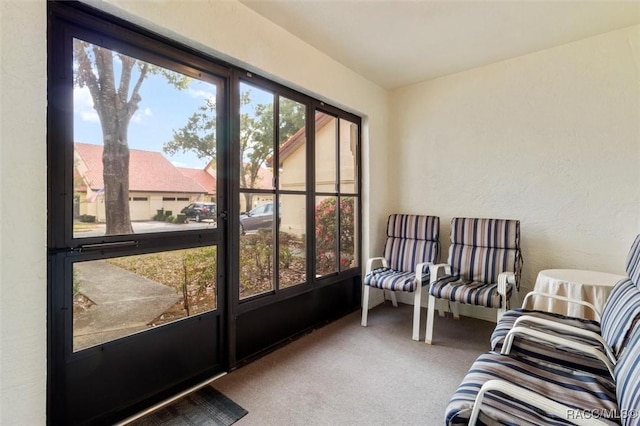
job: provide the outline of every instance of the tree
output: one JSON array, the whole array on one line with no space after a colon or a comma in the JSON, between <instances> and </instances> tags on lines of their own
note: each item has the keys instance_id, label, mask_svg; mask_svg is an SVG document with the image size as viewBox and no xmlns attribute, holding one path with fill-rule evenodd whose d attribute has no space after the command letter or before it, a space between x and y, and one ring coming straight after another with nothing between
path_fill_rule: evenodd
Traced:
<instances>
[{"instance_id":1,"label":"tree","mask_svg":"<svg viewBox=\"0 0 640 426\"><path fill-rule=\"evenodd\" d=\"M131 119L138 109L141 100L140 89L148 75L160 73L179 89L185 88L188 82L187 77L152 65L123 54L82 41L74 39L74 84L79 87L87 87L91 95L95 109L99 118L103 135L103 174L106 226L106 235L132 233L129 206L129 159L128 130Z\"/></svg>"},{"instance_id":2,"label":"tree","mask_svg":"<svg viewBox=\"0 0 640 426\"><path fill-rule=\"evenodd\" d=\"M260 171L269 157L273 155L274 120L273 103L252 105L254 101L250 90L241 90L240 139L240 156L241 162L240 183L242 188L256 188ZM173 139L164 144L164 151L168 154L174 154L180 152L192 151L201 159L216 160L216 107L214 99L207 99L189 119L184 127L173 131ZM279 109L280 114L279 119L280 145L287 141L291 136L305 125L305 105L284 98L280 98ZM251 205L252 193L244 193L247 208Z\"/></svg>"}]
</instances>

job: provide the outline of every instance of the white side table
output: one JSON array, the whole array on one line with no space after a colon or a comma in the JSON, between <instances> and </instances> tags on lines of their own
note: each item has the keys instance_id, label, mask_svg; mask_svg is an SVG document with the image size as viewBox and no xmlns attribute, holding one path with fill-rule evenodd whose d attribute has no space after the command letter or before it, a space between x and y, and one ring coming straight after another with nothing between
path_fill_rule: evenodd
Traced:
<instances>
[{"instance_id":1,"label":"white side table","mask_svg":"<svg viewBox=\"0 0 640 426\"><path fill-rule=\"evenodd\" d=\"M587 270L565 269L550 269L539 271L533 291L558 295L591 303L601 312L605 302L615 284L626 277L621 275ZM528 308L563 314L569 316L596 319L592 311L582 306L546 298L534 298L533 306Z\"/></svg>"}]
</instances>

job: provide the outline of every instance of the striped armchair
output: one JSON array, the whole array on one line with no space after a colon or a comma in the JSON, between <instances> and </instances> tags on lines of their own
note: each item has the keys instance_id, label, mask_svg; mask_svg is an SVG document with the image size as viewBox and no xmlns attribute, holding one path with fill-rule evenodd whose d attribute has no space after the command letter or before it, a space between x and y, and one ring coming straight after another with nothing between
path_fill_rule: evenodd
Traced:
<instances>
[{"instance_id":1,"label":"striped armchair","mask_svg":"<svg viewBox=\"0 0 640 426\"><path fill-rule=\"evenodd\" d=\"M600 322L534 311L513 310L502 318L501 323L513 326L506 335L500 323L492 339L499 339L503 353L489 352L477 358L450 401L445 414L445 426L487 424L613 425L640 426L640 279L640 234L632 246L626 261L626 271L629 277L617 283L605 304ZM523 327L510 317L511 312L518 314L518 320L530 315L534 323L526 322L526 326L537 333L523 335L530 342L520 341L516 346L511 338ZM542 342L549 343L548 349L536 344ZM594 364L594 356L599 360L600 366Z\"/></svg>"},{"instance_id":2,"label":"striped armchair","mask_svg":"<svg viewBox=\"0 0 640 426\"><path fill-rule=\"evenodd\" d=\"M414 292L413 340L419 340L420 326L420 316L422 287L430 283L430 266L439 260L439 217L430 216L399 214L393 214L388 217L387 228L387 237L384 249L384 257L374 257L367 261L364 283L363 305L361 325L367 326L370 290L371 288L389 291L393 305L397 306L395 291Z\"/></svg>"},{"instance_id":3,"label":"striped armchair","mask_svg":"<svg viewBox=\"0 0 640 426\"><path fill-rule=\"evenodd\" d=\"M615 285L605 304L599 321L573 317L547 312L522 308L513 309L506 313L498 323L491 337L491 351L502 351L506 339L509 354L552 362L568 367L603 375L613 370L632 330L636 323L640 321L640 292L637 283L640 283L640 235L638 235L630 248L625 264L627 278L620 281ZM568 345L559 346L558 342L568 340L592 347L595 351L591 356ZM554 295L543 295L548 298ZM545 333L540 335L535 331Z\"/></svg>"},{"instance_id":4,"label":"striped armchair","mask_svg":"<svg viewBox=\"0 0 640 426\"><path fill-rule=\"evenodd\" d=\"M468 304L497 309L498 321L506 311L514 290L518 291L522 262L520 247L520 222L516 220L472 218L453 218L450 237L451 242L447 263L431 266L431 279L427 317L426 343L432 343L433 334L435 299L449 300L455 318L459 317L457 303Z\"/></svg>"}]
</instances>

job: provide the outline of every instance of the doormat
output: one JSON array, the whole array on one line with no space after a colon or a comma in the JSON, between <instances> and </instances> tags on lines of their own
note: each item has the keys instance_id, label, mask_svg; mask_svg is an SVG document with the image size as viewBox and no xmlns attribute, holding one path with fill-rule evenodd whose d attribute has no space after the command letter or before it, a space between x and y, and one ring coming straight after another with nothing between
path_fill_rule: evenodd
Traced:
<instances>
[{"instance_id":1,"label":"doormat","mask_svg":"<svg viewBox=\"0 0 640 426\"><path fill-rule=\"evenodd\" d=\"M236 422L249 412L218 391L210 386L206 386L174 402L128 424L138 426L154 426L158 425L175 426L228 426Z\"/></svg>"}]
</instances>

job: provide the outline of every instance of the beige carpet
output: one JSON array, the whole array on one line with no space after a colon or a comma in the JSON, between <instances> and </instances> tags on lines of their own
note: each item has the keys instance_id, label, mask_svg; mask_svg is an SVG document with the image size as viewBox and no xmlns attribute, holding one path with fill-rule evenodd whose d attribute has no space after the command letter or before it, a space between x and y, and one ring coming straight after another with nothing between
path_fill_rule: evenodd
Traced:
<instances>
[{"instance_id":1,"label":"beige carpet","mask_svg":"<svg viewBox=\"0 0 640 426\"><path fill-rule=\"evenodd\" d=\"M495 324L488 322L464 317L457 321L448 316L444 318L436 317L433 346L411 340L412 307L405 305L395 308L388 303L370 310L368 328L360 327L360 313L356 312L309 334L215 381L213 386L250 412L236 424L241 426L258 425L442 425L445 407L474 359L489 348L489 338Z\"/></svg>"}]
</instances>

